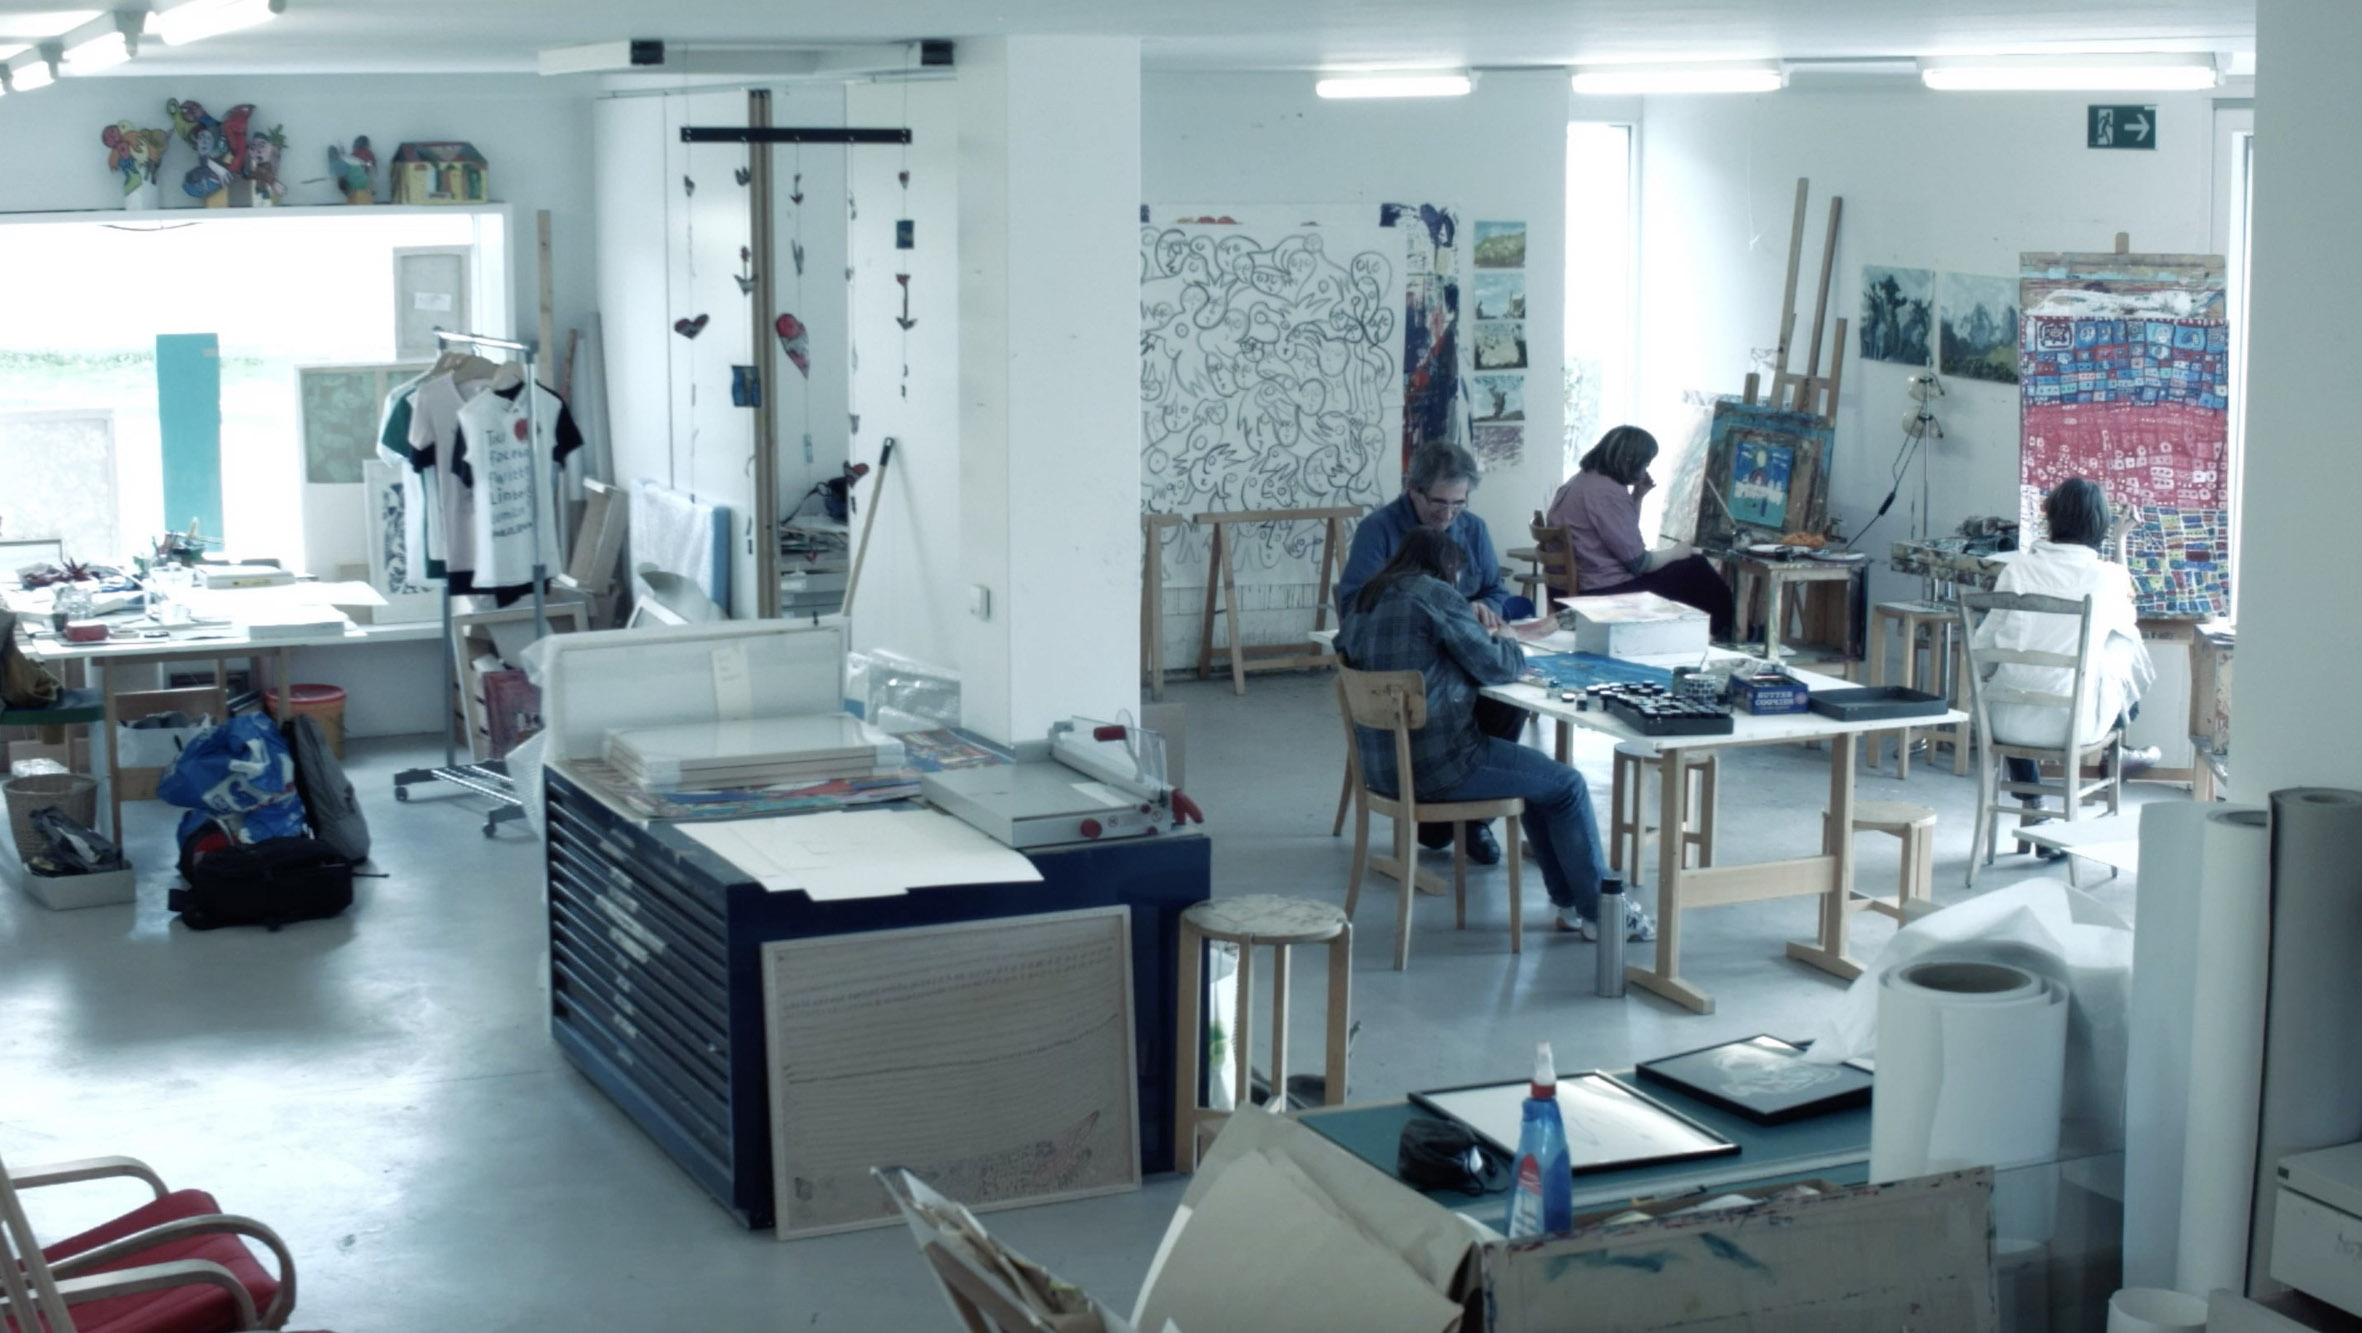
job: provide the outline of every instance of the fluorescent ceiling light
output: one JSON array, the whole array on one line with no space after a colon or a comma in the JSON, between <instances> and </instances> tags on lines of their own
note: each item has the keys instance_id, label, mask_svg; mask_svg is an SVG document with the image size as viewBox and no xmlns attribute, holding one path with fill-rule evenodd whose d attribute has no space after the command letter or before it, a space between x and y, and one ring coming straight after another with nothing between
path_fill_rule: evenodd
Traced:
<instances>
[{"instance_id":1,"label":"fluorescent ceiling light","mask_svg":"<svg viewBox=\"0 0 2362 1333\"><path fill-rule=\"evenodd\" d=\"M29 39L35 40L58 37L100 16L99 10L65 10L55 11L12 13L0 12L0 36L14 41Z\"/></svg>"},{"instance_id":2,"label":"fluorescent ceiling light","mask_svg":"<svg viewBox=\"0 0 2362 1333\"><path fill-rule=\"evenodd\" d=\"M2071 91L2148 92L2205 90L2219 86L2220 74L2210 53L2110 55L2106 54L1949 57L1926 57L1919 62L1922 81L1930 89L1949 91Z\"/></svg>"},{"instance_id":3,"label":"fluorescent ceiling light","mask_svg":"<svg viewBox=\"0 0 2362 1333\"><path fill-rule=\"evenodd\" d=\"M54 72L45 53L36 51L31 60L20 60L8 66L8 78L12 91L22 93L36 90L49 86L54 80Z\"/></svg>"},{"instance_id":4,"label":"fluorescent ceiling light","mask_svg":"<svg viewBox=\"0 0 2362 1333\"><path fill-rule=\"evenodd\" d=\"M1759 93L1780 91L1786 84L1786 74L1776 60L1751 62L1597 66L1577 69L1572 76L1572 87L1577 94L1630 96L1664 94Z\"/></svg>"},{"instance_id":5,"label":"fluorescent ceiling light","mask_svg":"<svg viewBox=\"0 0 2362 1333\"><path fill-rule=\"evenodd\" d=\"M171 9L156 12L148 19L148 28L168 44L180 45L254 26L273 18L284 10L285 0L185 0Z\"/></svg>"},{"instance_id":6,"label":"fluorescent ceiling light","mask_svg":"<svg viewBox=\"0 0 2362 1333\"><path fill-rule=\"evenodd\" d=\"M1360 99L1464 96L1472 91L1473 77L1465 72L1440 73L1357 75L1322 78L1316 82L1315 91L1319 97L1331 99Z\"/></svg>"},{"instance_id":7,"label":"fluorescent ceiling light","mask_svg":"<svg viewBox=\"0 0 2362 1333\"><path fill-rule=\"evenodd\" d=\"M75 76L85 75L112 68L128 62L134 53L124 32L110 30L63 47L62 72Z\"/></svg>"}]
</instances>

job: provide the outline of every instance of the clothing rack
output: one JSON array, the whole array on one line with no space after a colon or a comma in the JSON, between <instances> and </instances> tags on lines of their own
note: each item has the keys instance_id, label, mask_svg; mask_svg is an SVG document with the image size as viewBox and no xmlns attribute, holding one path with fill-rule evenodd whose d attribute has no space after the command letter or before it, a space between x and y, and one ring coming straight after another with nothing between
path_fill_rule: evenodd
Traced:
<instances>
[{"instance_id":1,"label":"clothing rack","mask_svg":"<svg viewBox=\"0 0 2362 1333\"><path fill-rule=\"evenodd\" d=\"M493 837L500 823L521 819L525 808L503 760L458 762L457 719L453 705L459 682L450 579L443 582L441 616L444 689L440 700L444 713L444 763L439 767L402 770L393 775L395 799L408 802L412 786L432 782L446 782L494 801L482 827L485 838ZM540 543L541 476L538 463L541 449L535 364L538 349L535 342L437 330L435 337L440 348L464 345L514 353L523 372L530 502L528 510L533 558L531 590L536 640L548 634L545 587L548 573ZM436 515L430 508L423 517L430 524Z\"/></svg>"}]
</instances>

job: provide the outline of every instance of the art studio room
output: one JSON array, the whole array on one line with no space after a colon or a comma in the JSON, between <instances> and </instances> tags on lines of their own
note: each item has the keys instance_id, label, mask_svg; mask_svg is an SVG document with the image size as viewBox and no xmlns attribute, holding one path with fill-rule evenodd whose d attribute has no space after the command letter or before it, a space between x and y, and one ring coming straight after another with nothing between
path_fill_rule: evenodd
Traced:
<instances>
[{"instance_id":1,"label":"art studio room","mask_svg":"<svg viewBox=\"0 0 2362 1333\"><path fill-rule=\"evenodd\" d=\"M280 0L0 1L0 1330L691 1328L1025 1331L2354 1330L2362 1312L2362 717L2338 663L2362 658L2362 614L2336 588L2344 302L2362 300L2349 127L2362 124L2362 8L2347 0L1703 0L1210 5Z\"/></svg>"}]
</instances>

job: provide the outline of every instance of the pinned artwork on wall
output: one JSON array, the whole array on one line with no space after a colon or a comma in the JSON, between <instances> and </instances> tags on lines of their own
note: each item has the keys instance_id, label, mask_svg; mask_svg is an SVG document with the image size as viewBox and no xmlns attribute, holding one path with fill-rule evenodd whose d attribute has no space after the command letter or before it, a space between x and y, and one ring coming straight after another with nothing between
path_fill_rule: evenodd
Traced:
<instances>
[{"instance_id":1,"label":"pinned artwork on wall","mask_svg":"<svg viewBox=\"0 0 2362 1333\"><path fill-rule=\"evenodd\" d=\"M2113 504L2138 513L2126 536L2126 559L2142 617L2202 620L2227 612L2230 592L2228 447L2230 354L2225 261L2219 255L2027 254L2021 256L2021 521L2027 533L2040 533L2041 498L2061 480L2081 476L2101 483Z\"/></svg>"},{"instance_id":2,"label":"pinned artwork on wall","mask_svg":"<svg viewBox=\"0 0 2362 1333\"><path fill-rule=\"evenodd\" d=\"M120 175L126 209L161 207L159 172L171 135L164 129L139 129L128 119L102 129L101 141L109 150L109 167Z\"/></svg>"},{"instance_id":3,"label":"pinned artwork on wall","mask_svg":"<svg viewBox=\"0 0 2362 1333\"><path fill-rule=\"evenodd\" d=\"M783 313L774 321L774 329L784 355L808 378L810 373L809 332L805 325L793 314Z\"/></svg>"},{"instance_id":4,"label":"pinned artwork on wall","mask_svg":"<svg viewBox=\"0 0 2362 1333\"><path fill-rule=\"evenodd\" d=\"M368 136L355 136L349 149L341 149L333 143L326 149L331 177L349 205L365 205L374 203L376 161Z\"/></svg>"},{"instance_id":5,"label":"pinned artwork on wall","mask_svg":"<svg viewBox=\"0 0 2362 1333\"><path fill-rule=\"evenodd\" d=\"M1509 319L1522 320L1526 314L1525 274L1521 271L1495 271L1476 274L1473 280L1474 302L1474 318L1485 321Z\"/></svg>"},{"instance_id":6,"label":"pinned artwork on wall","mask_svg":"<svg viewBox=\"0 0 2362 1333\"><path fill-rule=\"evenodd\" d=\"M2019 383L2019 327L2018 282L2012 279L1945 273L1940 280L1940 370L1944 375L2012 385Z\"/></svg>"},{"instance_id":7,"label":"pinned artwork on wall","mask_svg":"<svg viewBox=\"0 0 2362 1333\"><path fill-rule=\"evenodd\" d=\"M1510 221L1477 221L1475 227L1474 266L1481 269L1523 269L1526 263L1527 228L1525 223Z\"/></svg>"},{"instance_id":8,"label":"pinned artwork on wall","mask_svg":"<svg viewBox=\"0 0 2362 1333\"><path fill-rule=\"evenodd\" d=\"M1931 270L1864 266L1862 281L1862 306L1859 341L1862 358L1922 367L1931 365L1931 344L1934 332L1933 292L1934 278Z\"/></svg>"},{"instance_id":9,"label":"pinned artwork on wall","mask_svg":"<svg viewBox=\"0 0 2362 1333\"><path fill-rule=\"evenodd\" d=\"M1470 451L1487 469L1515 464L1523 457L1524 429L1522 422L1494 423L1478 422L1472 426L1470 436Z\"/></svg>"},{"instance_id":10,"label":"pinned artwork on wall","mask_svg":"<svg viewBox=\"0 0 2362 1333\"><path fill-rule=\"evenodd\" d=\"M1495 423L1525 420L1523 393L1524 376L1516 374L1476 374L1471 379L1473 407L1472 418L1475 423Z\"/></svg>"},{"instance_id":11,"label":"pinned artwork on wall","mask_svg":"<svg viewBox=\"0 0 2362 1333\"><path fill-rule=\"evenodd\" d=\"M1474 365L1477 370L1504 369L1522 369L1529 365L1524 321L1515 320L1496 321L1479 321L1474 326Z\"/></svg>"},{"instance_id":12,"label":"pinned artwork on wall","mask_svg":"<svg viewBox=\"0 0 2362 1333\"><path fill-rule=\"evenodd\" d=\"M1459 220L1453 209L1435 205L1384 204L1380 206L1379 226L1399 231L1405 239L1405 299L1403 332L1404 400L1402 450L1404 464L1418 447L1429 442L1450 442L1460 438L1461 347L1460 334Z\"/></svg>"}]
</instances>

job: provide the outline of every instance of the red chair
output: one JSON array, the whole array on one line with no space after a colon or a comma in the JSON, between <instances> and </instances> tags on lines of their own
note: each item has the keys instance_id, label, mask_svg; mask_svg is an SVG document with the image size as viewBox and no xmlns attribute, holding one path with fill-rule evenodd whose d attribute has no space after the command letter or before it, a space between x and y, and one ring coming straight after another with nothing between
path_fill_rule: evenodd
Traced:
<instances>
[{"instance_id":1,"label":"red chair","mask_svg":"<svg viewBox=\"0 0 2362 1333\"><path fill-rule=\"evenodd\" d=\"M0 1328L17 1333L231 1333L236 1330L279 1329L292 1311L296 1287L292 1255L271 1228L249 1218L223 1214L211 1194L196 1190L168 1191L155 1172L131 1158L101 1158L11 1173L0 1164ZM25 1189L112 1177L132 1177L147 1183L155 1197L107 1223L38 1249L18 1196ZM258 1239L276 1259L278 1274L266 1271L241 1237Z\"/></svg>"}]
</instances>

